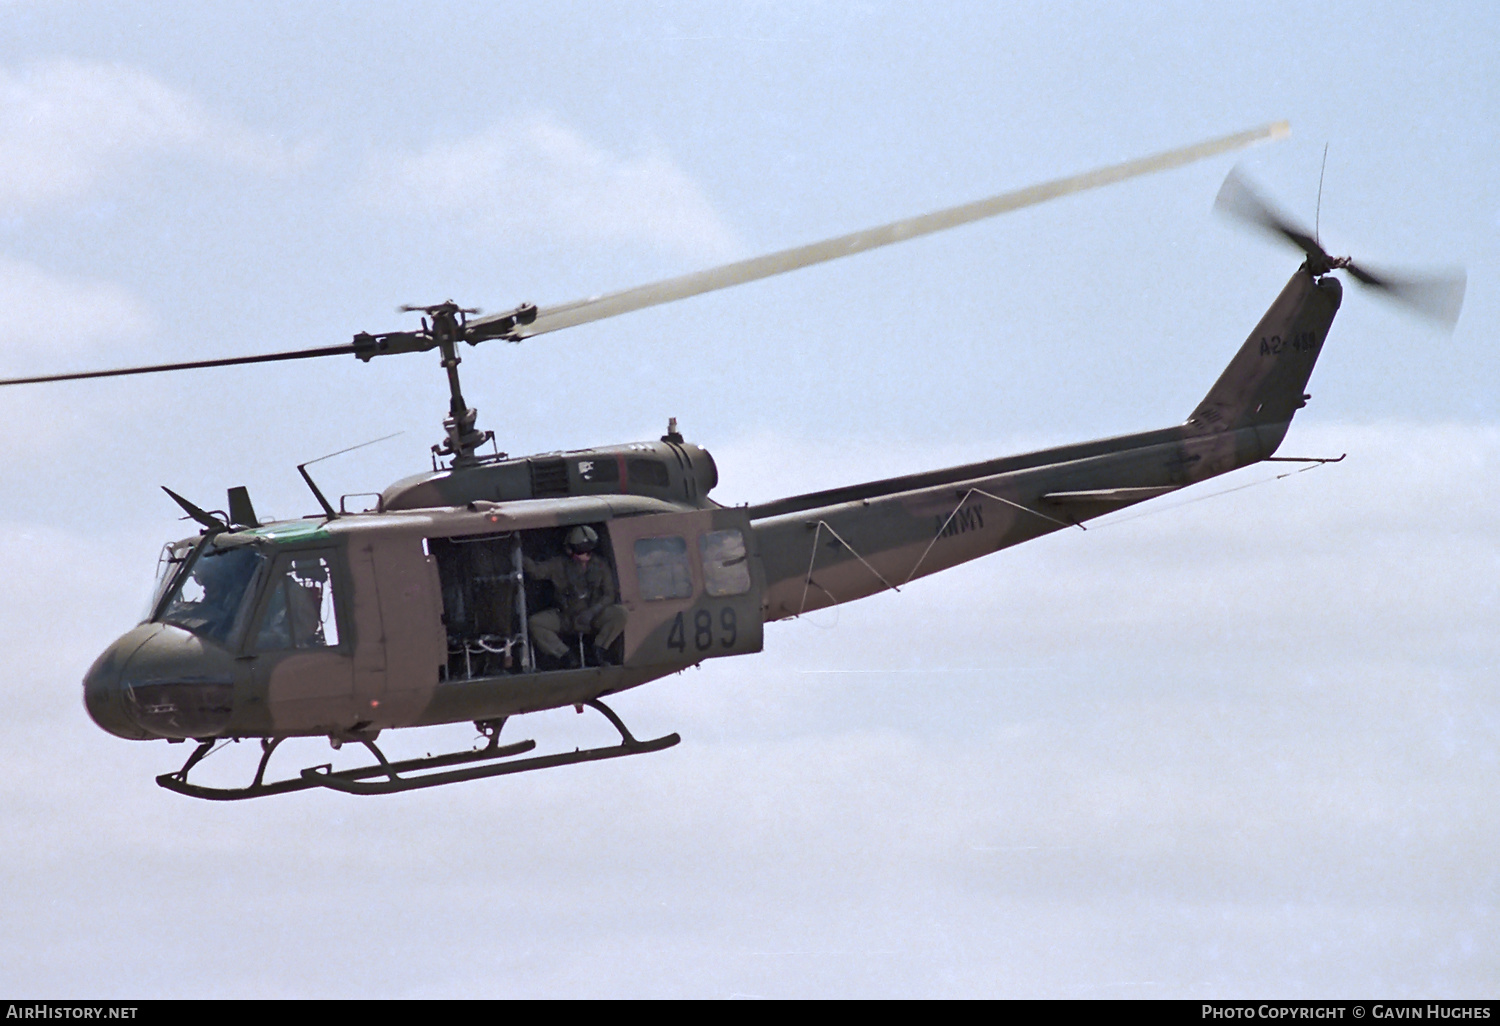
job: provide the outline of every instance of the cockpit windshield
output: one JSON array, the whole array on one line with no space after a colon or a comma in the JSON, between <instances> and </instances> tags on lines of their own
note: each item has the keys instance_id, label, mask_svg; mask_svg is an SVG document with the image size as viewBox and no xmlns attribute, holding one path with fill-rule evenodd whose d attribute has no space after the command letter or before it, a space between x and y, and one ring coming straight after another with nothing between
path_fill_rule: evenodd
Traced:
<instances>
[{"instance_id":1,"label":"cockpit windshield","mask_svg":"<svg viewBox=\"0 0 1500 1026\"><path fill-rule=\"evenodd\" d=\"M196 545L196 539L187 539L179 541L166 543L163 547L159 556L154 587L148 604L143 611L142 620L149 621L155 611L159 608L168 588L174 581L179 571L189 558Z\"/></svg>"},{"instance_id":2,"label":"cockpit windshield","mask_svg":"<svg viewBox=\"0 0 1500 1026\"><path fill-rule=\"evenodd\" d=\"M212 546L203 549L185 573L179 575L169 598L156 619L188 630L210 641L225 643L248 611L252 582L265 558L252 544L220 549Z\"/></svg>"}]
</instances>

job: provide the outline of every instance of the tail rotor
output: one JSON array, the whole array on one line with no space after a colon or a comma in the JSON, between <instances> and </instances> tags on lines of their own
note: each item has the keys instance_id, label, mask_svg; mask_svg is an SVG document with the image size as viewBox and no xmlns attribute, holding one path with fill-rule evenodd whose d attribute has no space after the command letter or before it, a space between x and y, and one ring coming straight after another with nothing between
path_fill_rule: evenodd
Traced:
<instances>
[{"instance_id":1,"label":"tail rotor","mask_svg":"<svg viewBox=\"0 0 1500 1026\"><path fill-rule=\"evenodd\" d=\"M1333 257L1324 250L1316 236L1261 197L1236 169L1227 176L1215 202L1215 210L1280 238L1306 253L1308 271L1317 278L1336 270L1347 270L1356 281L1452 331L1461 312L1466 286L1466 273L1461 269L1436 274L1418 276L1376 272L1346 256Z\"/></svg>"}]
</instances>

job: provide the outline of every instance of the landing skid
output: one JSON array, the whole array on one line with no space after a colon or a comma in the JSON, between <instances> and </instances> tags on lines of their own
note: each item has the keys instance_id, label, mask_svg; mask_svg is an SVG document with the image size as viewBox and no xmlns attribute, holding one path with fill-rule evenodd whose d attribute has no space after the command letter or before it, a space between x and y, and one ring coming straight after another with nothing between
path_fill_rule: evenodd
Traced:
<instances>
[{"instance_id":1,"label":"landing skid","mask_svg":"<svg viewBox=\"0 0 1500 1026\"><path fill-rule=\"evenodd\" d=\"M158 785L186 796L219 801L241 800L322 787L358 795L390 794L471 780L658 751L678 744L681 737L675 733L644 741L636 739L612 710L597 699L583 703L602 713L618 731L622 739L617 745L503 762L496 761L534 750L536 742L529 740L501 746L498 741L502 721L488 725L489 743L481 749L390 763L373 741L360 741L376 758L376 765L335 772L329 764L302 769L299 776L265 784L264 775L272 753L284 738L263 739L263 754L251 785L243 788L217 788L188 783L187 774L213 747L215 740L202 741L178 772L157 776ZM487 763L443 772L427 772L468 763Z\"/></svg>"}]
</instances>

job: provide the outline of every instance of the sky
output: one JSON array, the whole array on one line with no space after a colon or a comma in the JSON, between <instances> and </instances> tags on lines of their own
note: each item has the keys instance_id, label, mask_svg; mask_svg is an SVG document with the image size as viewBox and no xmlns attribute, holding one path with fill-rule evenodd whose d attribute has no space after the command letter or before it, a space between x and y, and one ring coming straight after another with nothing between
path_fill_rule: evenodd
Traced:
<instances>
[{"instance_id":1,"label":"sky","mask_svg":"<svg viewBox=\"0 0 1500 1026\"><path fill-rule=\"evenodd\" d=\"M141 615L161 542L187 533L161 484L211 508L243 483L264 517L313 511L295 464L397 431L398 437L318 465L325 492L369 492L426 467L448 401L436 357L320 361L7 390L0 397L0 556L5 715L0 721L0 991L37 997L310 996L1476 997L1500 987L1500 697L1500 557L1492 512L1500 502L1500 185L1500 15L1488 4L1003 5L859 3L112 4L0 2L0 376L312 348L414 325L396 306L452 299L488 310L562 302L884 222L1286 118L1289 139L795 274L530 340L463 351L464 392L507 452L523 454L657 437L671 416L718 460L720 502L744 502L1181 421L1192 410L1300 258L1211 214L1218 183L1235 165L1338 252L1378 268L1468 269L1468 300L1455 332L1445 333L1350 285L1283 455L1349 456L1332 466L1263 465L867 600L768 628L763 654L713 662L622 695L614 705L640 737L678 730L683 743L663 753L376 799L309 793L218 806L156 788L185 750L106 736L83 713L79 683L92 659ZM565 709L506 727L555 750L606 741L609 728ZM459 726L384 736L391 757L469 745L473 729ZM326 742L283 746L288 767L328 761ZM233 747L203 767L230 780L255 758Z\"/></svg>"}]
</instances>

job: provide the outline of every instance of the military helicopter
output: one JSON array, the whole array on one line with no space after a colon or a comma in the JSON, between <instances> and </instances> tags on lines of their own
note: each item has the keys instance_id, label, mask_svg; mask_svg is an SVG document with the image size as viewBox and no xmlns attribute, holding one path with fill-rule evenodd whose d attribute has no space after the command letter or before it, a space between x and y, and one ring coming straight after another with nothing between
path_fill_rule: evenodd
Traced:
<instances>
[{"instance_id":1,"label":"military helicopter","mask_svg":"<svg viewBox=\"0 0 1500 1026\"><path fill-rule=\"evenodd\" d=\"M451 301L405 310L422 314L420 330L355 335L349 344L296 351L0 381L7 385L350 355L362 360L437 349L450 387L451 404L430 470L395 482L367 512L334 505L300 465L321 512L296 520L261 523L245 487L229 489L226 511L207 510L167 490L202 531L164 547L149 615L100 654L83 681L85 707L98 726L119 738L198 743L179 770L156 777L162 788L203 799L238 800L322 787L353 794L384 794L660 750L679 743L678 734L638 740L602 699L713 658L761 651L766 624L866 596L1275 456L1343 297L1336 270L1451 325L1461 306L1464 278L1398 279L1335 257L1231 173L1217 205L1297 245L1306 258L1196 409L1176 426L735 507L711 500L719 473L709 452L683 439L673 420L659 440L518 458L480 452L494 433L480 430L459 386L459 343L511 342L805 267L1230 151L1286 133L1282 122L824 241L578 302L482 316ZM571 706L599 711L619 733L618 745L533 756L534 741L501 742L502 727L513 715ZM375 742L384 730L472 721L485 740L481 747L390 762ZM293 736L364 745L375 762L336 772L329 763L268 781L270 757ZM218 744L257 738L263 751L251 782L237 788L190 783L189 774Z\"/></svg>"}]
</instances>

